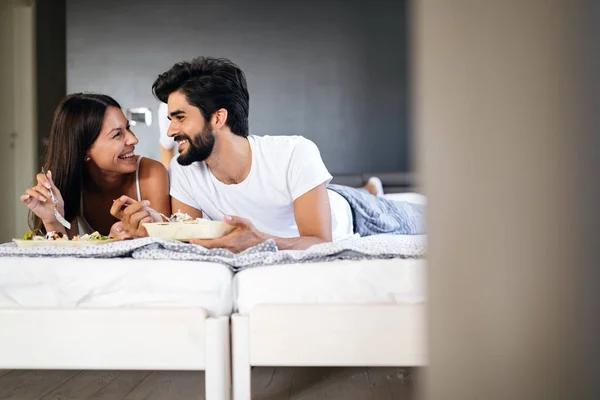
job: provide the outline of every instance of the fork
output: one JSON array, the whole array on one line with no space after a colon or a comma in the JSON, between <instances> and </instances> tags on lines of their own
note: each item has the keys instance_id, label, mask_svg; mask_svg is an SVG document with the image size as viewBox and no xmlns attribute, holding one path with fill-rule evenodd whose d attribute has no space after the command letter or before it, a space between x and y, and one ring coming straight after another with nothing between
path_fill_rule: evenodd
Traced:
<instances>
[{"instance_id":1,"label":"fork","mask_svg":"<svg viewBox=\"0 0 600 400\"><path fill-rule=\"evenodd\" d=\"M49 189L52 201L54 205L54 214L58 222L62 224L66 229L70 229L71 228L71 224L61 215L57 208L57 204L58 202L55 197L52 189ZM45 176L47 174L46 173L43 167L42 168L42 172Z\"/></svg>"},{"instance_id":2,"label":"fork","mask_svg":"<svg viewBox=\"0 0 600 400\"><path fill-rule=\"evenodd\" d=\"M167 222L169 222L171 221L170 217L168 217L164 214L157 211L149 207L145 207L146 210L155 212L155 213L159 214L162 218L166 219ZM131 204L124 204L123 207L124 208L128 207ZM113 201L114 203L114 200Z\"/></svg>"}]
</instances>

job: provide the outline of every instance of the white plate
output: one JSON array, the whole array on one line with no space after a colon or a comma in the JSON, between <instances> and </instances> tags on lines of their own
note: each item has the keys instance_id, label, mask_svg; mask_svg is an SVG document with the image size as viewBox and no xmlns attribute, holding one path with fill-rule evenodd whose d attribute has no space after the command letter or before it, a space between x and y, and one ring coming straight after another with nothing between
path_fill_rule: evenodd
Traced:
<instances>
[{"instance_id":1,"label":"white plate","mask_svg":"<svg viewBox=\"0 0 600 400\"><path fill-rule=\"evenodd\" d=\"M32 240L12 239L18 245L16 246L24 248L41 247L67 247L74 248L85 247L89 246L100 245L113 242L119 239L95 240L80 241L68 240Z\"/></svg>"},{"instance_id":2,"label":"white plate","mask_svg":"<svg viewBox=\"0 0 600 400\"><path fill-rule=\"evenodd\" d=\"M150 237L159 237L165 239L184 241L191 239L212 239L219 238L231 232L236 227L219 221L213 221L205 219L201 219L190 222L168 222L146 223L142 224L146 229Z\"/></svg>"}]
</instances>

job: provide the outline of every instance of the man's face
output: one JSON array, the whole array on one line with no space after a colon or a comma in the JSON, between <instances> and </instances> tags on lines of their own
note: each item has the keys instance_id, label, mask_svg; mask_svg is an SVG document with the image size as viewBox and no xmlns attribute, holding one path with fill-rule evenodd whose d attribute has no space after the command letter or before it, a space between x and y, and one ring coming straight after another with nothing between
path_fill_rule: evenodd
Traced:
<instances>
[{"instance_id":1,"label":"man's face","mask_svg":"<svg viewBox=\"0 0 600 400\"><path fill-rule=\"evenodd\" d=\"M179 154L177 161L182 165L189 165L194 162L203 161L209 157L214 147L215 141L215 136L206 120L198 108L188 103L186 96L181 92L177 91L170 94L168 100L168 116L171 121L167 135L179 143Z\"/></svg>"}]
</instances>

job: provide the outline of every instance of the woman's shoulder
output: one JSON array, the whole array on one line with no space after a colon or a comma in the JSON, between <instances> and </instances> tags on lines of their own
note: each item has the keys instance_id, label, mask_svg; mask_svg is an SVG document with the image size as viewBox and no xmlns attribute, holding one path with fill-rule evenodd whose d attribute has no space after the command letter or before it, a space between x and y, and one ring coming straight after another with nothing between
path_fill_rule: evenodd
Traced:
<instances>
[{"instance_id":1,"label":"woman's shoulder","mask_svg":"<svg viewBox=\"0 0 600 400\"><path fill-rule=\"evenodd\" d=\"M140 182L153 182L160 181L166 179L168 180L168 172L162 163L153 159L144 156L140 163L139 170L139 174Z\"/></svg>"},{"instance_id":2,"label":"woman's shoulder","mask_svg":"<svg viewBox=\"0 0 600 400\"><path fill-rule=\"evenodd\" d=\"M140 161L139 172L139 198L151 201L152 208L167 215L170 211L169 178L166 168L158 161L148 158L144 158Z\"/></svg>"}]
</instances>

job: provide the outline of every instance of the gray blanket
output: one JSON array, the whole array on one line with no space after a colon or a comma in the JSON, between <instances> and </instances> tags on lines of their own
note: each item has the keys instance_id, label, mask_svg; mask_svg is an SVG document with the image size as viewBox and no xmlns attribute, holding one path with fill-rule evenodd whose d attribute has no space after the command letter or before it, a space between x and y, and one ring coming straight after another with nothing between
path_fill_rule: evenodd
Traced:
<instances>
[{"instance_id":1,"label":"gray blanket","mask_svg":"<svg viewBox=\"0 0 600 400\"><path fill-rule=\"evenodd\" d=\"M409 235L418 235L425 234L425 206L406 202L393 201L382 197L376 197L364 190L335 184L329 184L328 188L338 193L347 200L350 205L353 214L354 232L364 236L384 234Z\"/></svg>"},{"instance_id":2,"label":"gray blanket","mask_svg":"<svg viewBox=\"0 0 600 400\"><path fill-rule=\"evenodd\" d=\"M363 238L352 238L332 243L325 243L313 246L306 250L279 250L272 239L236 255L224 249L209 249L199 246L156 238L145 238L115 242L94 246L78 248L54 247L19 248L14 243L0 244L0 264L3 257L60 257L105 258L130 257L141 259L189 260L216 262L228 265L234 273L246 268L264 265L330 261L342 259L420 258L425 255L425 236L377 235Z\"/></svg>"}]
</instances>

